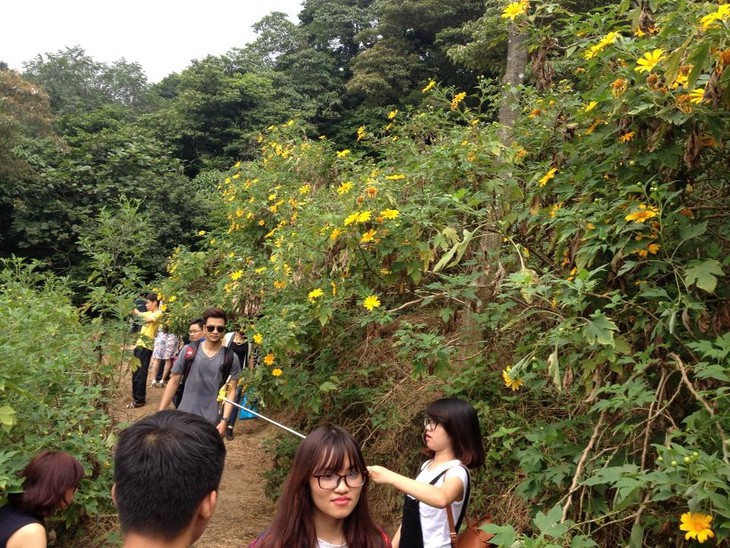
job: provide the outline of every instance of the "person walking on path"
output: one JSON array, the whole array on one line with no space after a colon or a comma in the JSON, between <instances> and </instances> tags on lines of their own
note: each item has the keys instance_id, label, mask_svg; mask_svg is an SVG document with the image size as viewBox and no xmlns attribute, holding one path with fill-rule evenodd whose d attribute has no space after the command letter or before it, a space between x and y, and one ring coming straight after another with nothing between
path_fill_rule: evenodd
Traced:
<instances>
[{"instance_id":1,"label":"person walking on path","mask_svg":"<svg viewBox=\"0 0 730 548\"><path fill-rule=\"evenodd\" d=\"M376 483L392 485L406 494L401 525L393 539L393 547L398 548L451 548L450 529L446 512L451 511L457 532L465 513L469 497L469 478L468 467L474 468L482 465L485 458L478 418L475 410L468 402L453 398L443 398L430 403L426 408L423 437L426 445L426 453L430 458L421 466L419 476L414 480L391 471L381 466L368 466L369 477Z\"/></svg>"},{"instance_id":2,"label":"person walking on path","mask_svg":"<svg viewBox=\"0 0 730 548\"><path fill-rule=\"evenodd\" d=\"M250 349L251 345L244 332L243 328L236 331L227 333L224 339L223 344L234 352L238 357L243 370L243 368L253 369L253 358ZM234 408L228 425L226 431L225 437L229 441L233 439L233 431L239 412L238 408ZM242 390L243 386L238 384L234 402L235 401L240 404L243 395Z\"/></svg>"},{"instance_id":3,"label":"person walking on path","mask_svg":"<svg viewBox=\"0 0 730 548\"><path fill-rule=\"evenodd\" d=\"M165 325L161 325L155 338L152 356L152 379L150 385L152 387L164 387L166 381L165 379L171 370L173 359L177 353L179 342L178 336L171 332L169 326Z\"/></svg>"},{"instance_id":4,"label":"person walking on path","mask_svg":"<svg viewBox=\"0 0 730 548\"><path fill-rule=\"evenodd\" d=\"M174 363L170 380L165 388L158 410L167 409L181 381L185 371L187 348L193 346L194 356L186 374L184 390L178 409L204 417L215 425L220 435L224 435L228 424L234 411L231 403L226 402L223 407L223 411L219 414L218 392L230 378L226 395L226 399L233 401L241 368L238 357L222 344L227 318L226 312L219 308L206 309L203 315L206 337L198 342L191 343L182 349ZM227 362L230 363L230 371L225 371ZM230 351L233 359L225 360Z\"/></svg>"},{"instance_id":5,"label":"person walking on path","mask_svg":"<svg viewBox=\"0 0 730 548\"><path fill-rule=\"evenodd\" d=\"M158 329L162 312L159 308L159 302L157 293L148 293L145 304L146 312L140 312L136 308L132 310L132 314L143 323L134 351L134 356L139 359L139 366L133 371L132 380L132 400L126 408L137 408L146 404L146 386L149 366L153 350L155 337Z\"/></svg>"}]
</instances>

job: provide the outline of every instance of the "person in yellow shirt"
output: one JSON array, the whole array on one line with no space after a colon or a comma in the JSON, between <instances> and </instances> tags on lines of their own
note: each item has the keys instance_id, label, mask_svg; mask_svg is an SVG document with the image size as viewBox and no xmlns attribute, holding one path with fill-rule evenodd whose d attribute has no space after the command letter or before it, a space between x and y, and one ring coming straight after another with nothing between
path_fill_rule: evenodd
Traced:
<instances>
[{"instance_id":1,"label":"person in yellow shirt","mask_svg":"<svg viewBox=\"0 0 730 548\"><path fill-rule=\"evenodd\" d=\"M138 358L140 363L133 372L132 379L132 400L126 408L137 408L146 404L146 386L149 366L153 350L155 336L159 327L162 312L159 308L159 301L157 293L149 293L146 297L146 313L133 308L132 313L142 325L133 355Z\"/></svg>"}]
</instances>

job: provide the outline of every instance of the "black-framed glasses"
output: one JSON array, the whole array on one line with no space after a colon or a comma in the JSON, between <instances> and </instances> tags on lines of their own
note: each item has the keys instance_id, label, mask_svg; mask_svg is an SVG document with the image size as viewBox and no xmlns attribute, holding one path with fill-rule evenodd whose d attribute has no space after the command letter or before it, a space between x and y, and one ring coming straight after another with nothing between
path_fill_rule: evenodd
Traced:
<instances>
[{"instance_id":1,"label":"black-framed glasses","mask_svg":"<svg viewBox=\"0 0 730 548\"><path fill-rule=\"evenodd\" d=\"M433 430L440 425L440 423L432 418L428 417L424 417L423 424L424 428L427 430Z\"/></svg>"},{"instance_id":2,"label":"black-framed glasses","mask_svg":"<svg viewBox=\"0 0 730 548\"><path fill-rule=\"evenodd\" d=\"M188 331L188 333L197 333L201 331L201 329L197 328L190 328Z\"/></svg>"},{"instance_id":3,"label":"black-framed glasses","mask_svg":"<svg viewBox=\"0 0 730 548\"><path fill-rule=\"evenodd\" d=\"M364 485L367 472L363 472L359 470L352 470L347 474L343 475L332 473L313 475L317 480L319 487L325 490L335 490L343 479L348 487L353 488L360 487Z\"/></svg>"},{"instance_id":4,"label":"black-framed glasses","mask_svg":"<svg viewBox=\"0 0 730 548\"><path fill-rule=\"evenodd\" d=\"M205 327L208 332L211 333L215 332L219 333L223 333L225 330L225 326L206 325Z\"/></svg>"}]
</instances>

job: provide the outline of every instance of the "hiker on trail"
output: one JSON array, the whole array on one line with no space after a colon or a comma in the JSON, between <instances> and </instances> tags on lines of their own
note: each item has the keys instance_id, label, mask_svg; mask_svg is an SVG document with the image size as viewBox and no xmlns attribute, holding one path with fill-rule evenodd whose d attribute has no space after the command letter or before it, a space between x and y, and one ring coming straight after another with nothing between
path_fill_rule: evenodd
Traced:
<instances>
[{"instance_id":1,"label":"hiker on trail","mask_svg":"<svg viewBox=\"0 0 730 548\"><path fill-rule=\"evenodd\" d=\"M125 548L189 547L200 538L214 512L226 454L225 445L213 426L207 421L193 414L168 409L143 418L120 433L115 455L114 484L112 488L112 497L119 513Z\"/></svg>"},{"instance_id":2,"label":"hiker on trail","mask_svg":"<svg viewBox=\"0 0 730 548\"><path fill-rule=\"evenodd\" d=\"M159 302L157 293L149 293L146 297L146 312L141 312L135 308L131 313L143 324L134 351L134 356L138 358L140 363L132 375L132 402L128 404L126 408L137 408L146 404L146 386L149 366L152 355L154 342L162 313L159 309Z\"/></svg>"},{"instance_id":3,"label":"hiker on trail","mask_svg":"<svg viewBox=\"0 0 730 548\"><path fill-rule=\"evenodd\" d=\"M189 322L188 333L188 343L194 342L201 339L205 337L204 326L204 322L202 318L198 318Z\"/></svg>"},{"instance_id":4,"label":"hiker on trail","mask_svg":"<svg viewBox=\"0 0 730 548\"><path fill-rule=\"evenodd\" d=\"M390 543L386 534L373 522L368 505L368 473L358 444L350 434L339 426L327 425L313 430L299 445L282 492L272 524L248 548L282 548L294 546L309 548L389 548Z\"/></svg>"},{"instance_id":5,"label":"hiker on trail","mask_svg":"<svg viewBox=\"0 0 730 548\"><path fill-rule=\"evenodd\" d=\"M426 445L426 453L430 458L420 468L420 472L415 481L380 466L368 466L369 477L376 483L392 485L406 494L401 525L393 540L394 548L451 548L450 527L446 513L451 510L457 532L466 512L470 491L468 467L476 468L482 465L485 458L478 418L475 410L468 402L453 398L443 398L430 403L425 412L423 437Z\"/></svg>"},{"instance_id":6,"label":"hiker on trail","mask_svg":"<svg viewBox=\"0 0 730 548\"><path fill-rule=\"evenodd\" d=\"M33 458L20 475L24 477L22 492L8 494L8 503L0 509L0 548L45 548L47 544L47 536L44 524L44 518L56 511L64 509L72 503L80 481L84 475L83 467L75 458L67 453L55 451L45 451Z\"/></svg>"},{"instance_id":7,"label":"hiker on trail","mask_svg":"<svg viewBox=\"0 0 730 548\"><path fill-rule=\"evenodd\" d=\"M134 307L140 312L146 312L146 294L142 293L138 297L134 302ZM142 326L140 322L130 312L130 324L129 333L131 334L139 332Z\"/></svg>"},{"instance_id":8,"label":"hiker on trail","mask_svg":"<svg viewBox=\"0 0 730 548\"><path fill-rule=\"evenodd\" d=\"M221 413L217 399L219 390L228 382L225 398L233 400L241 370L239 359L232 350L222 345L227 317L226 312L219 308L211 308L204 311L203 315L206 337L183 347L173 365L172 374L161 399L159 410L167 409L183 380L185 387L177 409L187 411L203 417L215 425L222 437L225 433L226 427L233 413L233 404L224 403Z\"/></svg>"},{"instance_id":9,"label":"hiker on trail","mask_svg":"<svg viewBox=\"0 0 730 548\"><path fill-rule=\"evenodd\" d=\"M162 382L159 386L164 387L169 382L171 374L172 365L174 361L178 356L181 348L190 343L204 338L203 318L198 318L189 322L188 333L186 341L180 347L180 340L178 337L178 347L176 348L172 359L165 363L164 370L162 374Z\"/></svg>"},{"instance_id":10,"label":"hiker on trail","mask_svg":"<svg viewBox=\"0 0 730 548\"><path fill-rule=\"evenodd\" d=\"M253 355L251 351L251 345L244 333L243 327L236 331L227 333L224 339L223 344L234 352L238 357L242 367L243 368L253 369ZM227 428L225 436L227 440L232 440L234 436L233 431L239 412L238 408L234 408ZM241 404L243 386L238 384L234 401Z\"/></svg>"},{"instance_id":11,"label":"hiker on trail","mask_svg":"<svg viewBox=\"0 0 730 548\"><path fill-rule=\"evenodd\" d=\"M161 325L155 338L152 356L152 376L151 387L164 387L165 383L165 378L171 369L173 360L178 349L178 345L179 341L177 335L171 332L169 326L165 325Z\"/></svg>"}]
</instances>

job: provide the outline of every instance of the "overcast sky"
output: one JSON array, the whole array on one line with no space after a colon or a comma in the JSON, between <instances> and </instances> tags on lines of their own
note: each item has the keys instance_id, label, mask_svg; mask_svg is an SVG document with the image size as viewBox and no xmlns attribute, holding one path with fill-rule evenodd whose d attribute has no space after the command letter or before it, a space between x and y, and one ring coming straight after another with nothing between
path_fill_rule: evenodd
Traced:
<instances>
[{"instance_id":1,"label":"overcast sky","mask_svg":"<svg viewBox=\"0 0 730 548\"><path fill-rule=\"evenodd\" d=\"M200 59L209 54L220 55L235 47L241 47L256 37L250 27L266 15L274 11L286 12L295 24L303 0L127 0L123 2L115 0L5 0L0 11L3 23L0 35L0 59L16 70L22 70L22 63L41 53L54 52L79 45L96 61L110 63L123 57L126 61L141 63L150 82L156 82L172 72L178 72L187 67L192 59Z\"/></svg>"}]
</instances>

